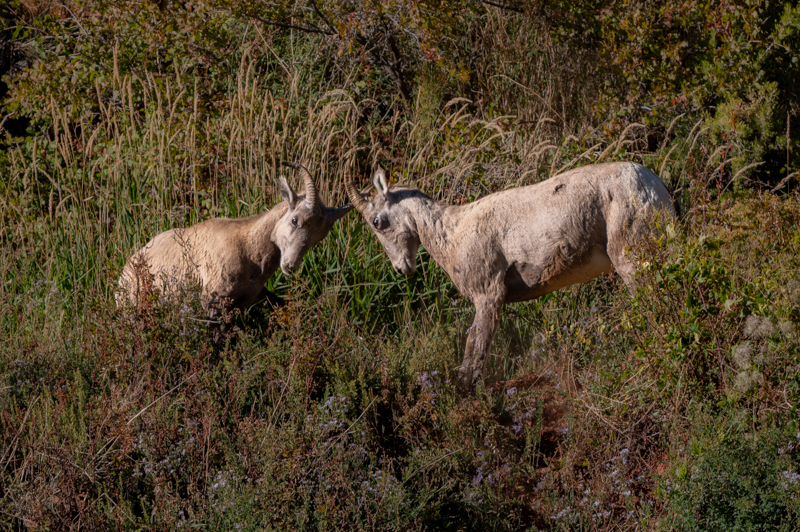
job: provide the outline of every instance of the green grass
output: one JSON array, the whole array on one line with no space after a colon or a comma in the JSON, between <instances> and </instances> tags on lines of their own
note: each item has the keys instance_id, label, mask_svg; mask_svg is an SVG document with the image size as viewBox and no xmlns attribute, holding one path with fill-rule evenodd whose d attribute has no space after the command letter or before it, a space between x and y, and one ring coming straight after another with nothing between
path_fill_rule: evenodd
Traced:
<instances>
[{"instance_id":1,"label":"green grass","mask_svg":"<svg viewBox=\"0 0 800 532\"><path fill-rule=\"evenodd\" d=\"M571 84L566 73L545 68L571 59L569 46L549 42L544 35L506 31L515 19L492 11L481 39L498 44L497 56L474 58L475 75L497 91L468 94L432 65L422 72L413 101L404 103L383 93L391 83L363 65L342 60L320 42L279 32L233 46L224 70L136 71L103 63L100 99L94 84L63 89L84 107L27 101L47 117L32 117L30 131L2 140L0 175L0 528L14 530L175 530L388 530L792 530L798 521L800 339L800 196L790 180L779 196L719 166L732 157L741 167L755 148L740 137L722 152L727 121L700 111L645 129L623 112L599 125L584 100L592 86ZM661 174L677 196L681 220L635 250L643 264L640 289L632 294L617 277L605 277L505 308L484 381L472 396L463 394L452 381L475 311L423 249L417 257L418 272L408 278L396 275L378 241L355 212L346 217L304 259L303 269L291 277L276 273L266 286L289 301L276 311L261 305L231 317L227 344L216 346L204 324L196 291L136 315L113 304L114 287L125 260L158 232L219 216L242 217L273 206L282 161L299 159L308 165L328 206L344 204L343 179L352 173L366 186L373 162L384 163L393 177L454 204L537 181L574 166L613 160L638 160ZM510 75L526 79L522 98Z\"/></svg>"},{"instance_id":2,"label":"green grass","mask_svg":"<svg viewBox=\"0 0 800 532\"><path fill-rule=\"evenodd\" d=\"M21 247L4 262L2 373L4 518L8 528L59 529L76 522L87 529L114 526L130 529L199 526L215 529L339 528L378 529L561 529L710 527L760 530L764 522L786 526L795 520L796 416L790 406L798 395L797 276L797 198L730 199L712 207L719 222L693 227L703 238L682 232L646 251L656 268L642 273L649 281L633 300L618 280L601 279L505 309L488 380L473 397L464 397L450 381L473 313L432 263L410 278L396 278L378 245L353 215L307 256L298 277L275 277L273 287L290 298L289 305L272 313L256 309L235 321L230 344L220 350L213 347L196 298L158 303L149 314L136 317L114 308L106 288L72 290L70 283L34 279ZM753 368L762 376L746 389L737 384L735 346L754 341ZM782 325L769 337L744 338L746 316L754 312ZM750 226L732 232L725 222L742 211L754 213ZM769 237L754 243L746 231L763 232ZM731 473L719 481L720 463Z\"/></svg>"}]
</instances>

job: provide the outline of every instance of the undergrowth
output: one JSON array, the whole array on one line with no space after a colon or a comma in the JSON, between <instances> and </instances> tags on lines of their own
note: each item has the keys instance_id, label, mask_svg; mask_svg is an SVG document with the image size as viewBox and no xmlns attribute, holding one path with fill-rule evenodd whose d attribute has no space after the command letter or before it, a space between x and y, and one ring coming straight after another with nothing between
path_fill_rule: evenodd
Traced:
<instances>
[{"instance_id":1,"label":"undergrowth","mask_svg":"<svg viewBox=\"0 0 800 532\"><path fill-rule=\"evenodd\" d=\"M794 530L800 520L800 418L800 197L795 186L795 7L733 1L702 13L685 2L588 12L585 3L499 7L471 6L457 24L423 26L432 11L417 12L397 51L407 95L378 62L391 27L366 50L346 20L335 35L307 34L270 25L291 11L258 21L230 2L184 4L19 1L1 9L0 69L8 42L15 62L4 79L0 176L0 528L14 530L170 530L190 528L221 530ZM328 206L343 203L342 179L355 174L365 186L374 163L385 165L394 181L418 186L440 200L462 204L492 192L534 183L583 164L633 159L657 171L674 194L681 216L631 251L641 263L635 292L610 275L505 309L486 373L474 395L463 395L452 380L475 311L423 249L415 276L396 276L378 242L355 214L345 218L306 257L296 276L274 275L267 287L288 302L277 310L264 305L228 315L227 340L220 346L205 325L195 287L170 300L152 299L136 313L114 305L116 281L127 257L158 232L218 216L245 217L275 205L281 161L300 160L309 167ZM651 81L636 78L642 63L657 74ZM660 19L674 21L667 31L653 25Z\"/></svg>"}]
</instances>

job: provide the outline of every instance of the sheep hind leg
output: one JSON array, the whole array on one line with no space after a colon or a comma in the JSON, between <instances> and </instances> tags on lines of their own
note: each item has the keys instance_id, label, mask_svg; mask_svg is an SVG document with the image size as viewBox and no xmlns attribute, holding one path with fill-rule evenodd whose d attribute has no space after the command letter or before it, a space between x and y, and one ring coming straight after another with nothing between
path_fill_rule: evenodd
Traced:
<instances>
[{"instance_id":1,"label":"sheep hind leg","mask_svg":"<svg viewBox=\"0 0 800 532\"><path fill-rule=\"evenodd\" d=\"M489 351L497 330L502 304L498 304L497 301L487 301L476 304L476 314L473 324L470 328L466 342L464 358L461 365L458 369L458 379L464 389L472 391L477 383L483 376L485 357Z\"/></svg>"},{"instance_id":2,"label":"sheep hind leg","mask_svg":"<svg viewBox=\"0 0 800 532\"><path fill-rule=\"evenodd\" d=\"M632 294L636 292L639 284L636 278L636 274L646 256L643 256L641 243L661 233L664 225L674 219L674 210L669 206L657 207L650 205L642 209L638 214L626 217L620 213L610 217L607 225L608 229L606 251L615 269L620 275Z\"/></svg>"},{"instance_id":3,"label":"sheep hind leg","mask_svg":"<svg viewBox=\"0 0 800 532\"><path fill-rule=\"evenodd\" d=\"M610 232L608 242L606 248L606 252L613 266L613 270L622 277L623 281L631 292L635 294L638 284L636 281L635 276L638 266L638 262L636 252L632 248L632 242L636 240L629 238L631 230L626 231L620 230Z\"/></svg>"},{"instance_id":4,"label":"sheep hind leg","mask_svg":"<svg viewBox=\"0 0 800 532\"><path fill-rule=\"evenodd\" d=\"M636 292L638 284L636 281L635 276L637 267L635 262L630 257L631 253L629 251L628 256L620 255L613 255L609 253L615 272L619 274L625 284L632 293Z\"/></svg>"}]
</instances>

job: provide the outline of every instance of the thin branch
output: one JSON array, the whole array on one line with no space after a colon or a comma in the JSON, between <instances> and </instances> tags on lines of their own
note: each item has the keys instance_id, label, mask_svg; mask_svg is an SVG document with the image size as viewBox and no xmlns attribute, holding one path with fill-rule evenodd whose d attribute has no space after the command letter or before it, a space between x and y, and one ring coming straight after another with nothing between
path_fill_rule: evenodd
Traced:
<instances>
[{"instance_id":1,"label":"thin branch","mask_svg":"<svg viewBox=\"0 0 800 532\"><path fill-rule=\"evenodd\" d=\"M399 51L394 44L391 34L387 33L383 35L387 42L382 43L384 48L389 47L390 51L394 57L395 62L390 61L382 54L378 51L376 51L378 47L377 38L371 39L359 34L355 34L355 40L361 47L371 60L371 64L376 64L382 68L385 74L393 80L403 100L406 102L410 101L410 92L407 85L400 61Z\"/></svg>"},{"instance_id":2,"label":"thin branch","mask_svg":"<svg viewBox=\"0 0 800 532\"><path fill-rule=\"evenodd\" d=\"M448 457L460 452L464 450L464 448L460 448L445 454L429 462L415 471L409 475L403 480L403 484L405 484L412 478L419 473L429 468Z\"/></svg>"},{"instance_id":3,"label":"thin branch","mask_svg":"<svg viewBox=\"0 0 800 532\"><path fill-rule=\"evenodd\" d=\"M11 118L16 114L16 111L12 111L12 112L8 114L0 120L0 133L4 132L4 127L3 127L6 121Z\"/></svg>"},{"instance_id":4,"label":"thin branch","mask_svg":"<svg viewBox=\"0 0 800 532\"><path fill-rule=\"evenodd\" d=\"M330 22L326 16L322 13L317 4L316 0L311 0L311 4L315 13L319 16L328 27L331 30L332 34L338 34L338 32Z\"/></svg>"},{"instance_id":5,"label":"thin branch","mask_svg":"<svg viewBox=\"0 0 800 532\"><path fill-rule=\"evenodd\" d=\"M493 2L489 0L479 0L480 2L502 9L518 13L524 13L524 10L520 8L514 6L510 6Z\"/></svg>"},{"instance_id":6,"label":"thin branch","mask_svg":"<svg viewBox=\"0 0 800 532\"><path fill-rule=\"evenodd\" d=\"M73 12L66 4L62 3L61 2L60 6L68 11L73 19L81 30L83 32L84 36L88 36L88 33L80 22L77 17Z\"/></svg>"},{"instance_id":7,"label":"thin branch","mask_svg":"<svg viewBox=\"0 0 800 532\"><path fill-rule=\"evenodd\" d=\"M282 22L272 21L263 18L255 15L248 15L251 17L261 22L266 25L277 26L286 29L294 29L308 33L327 35L334 35L336 34L321 29L314 26L299 26L294 24Z\"/></svg>"},{"instance_id":8,"label":"thin branch","mask_svg":"<svg viewBox=\"0 0 800 532\"><path fill-rule=\"evenodd\" d=\"M723 192L727 191L728 187L736 181L739 177L741 175L752 168L759 166L765 163L765 161L761 161L759 162L753 163L742 168L737 172L725 186L722 191ZM749 179L748 179L745 176L745 180L753 182Z\"/></svg>"},{"instance_id":9,"label":"thin branch","mask_svg":"<svg viewBox=\"0 0 800 532\"><path fill-rule=\"evenodd\" d=\"M183 380L174 387L160 396L142 409L127 422L127 425L129 425L152 406L154 405L162 399L176 390L182 385L188 381L196 376L196 374L193 374Z\"/></svg>"}]
</instances>

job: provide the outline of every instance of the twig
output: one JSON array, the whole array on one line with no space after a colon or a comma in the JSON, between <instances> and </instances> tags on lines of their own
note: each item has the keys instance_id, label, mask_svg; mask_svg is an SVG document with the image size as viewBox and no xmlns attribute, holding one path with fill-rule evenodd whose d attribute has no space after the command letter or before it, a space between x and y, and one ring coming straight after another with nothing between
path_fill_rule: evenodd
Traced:
<instances>
[{"instance_id":1,"label":"twig","mask_svg":"<svg viewBox=\"0 0 800 532\"><path fill-rule=\"evenodd\" d=\"M345 435L350 433L351 430L355 425L366 413L378 398L377 394L354 422L349 426L347 430L339 434L328 443L327 447L323 449L323 453L328 450L332 448L333 445ZM322 458L322 453L315 461L315 462Z\"/></svg>"},{"instance_id":2,"label":"twig","mask_svg":"<svg viewBox=\"0 0 800 532\"><path fill-rule=\"evenodd\" d=\"M62 3L60 5L69 12L71 16L75 21L85 36L88 36L88 32L85 29L81 24L76 16L72 11L66 4Z\"/></svg>"},{"instance_id":3,"label":"twig","mask_svg":"<svg viewBox=\"0 0 800 532\"><path fill-rule=\"evenodd\" d=\"M313 9L316 13L325 23L331 31L331 34L336 34L338 33L334 27L321 11L318 6L316 0L311 0L311 2Z\"/></svg>"},{"instance_id":4,"label":"twig","mask_svg":"<svg viewBox=\"0 0 800 532\"><path fill-rule=\"evenodd\" d=\"M17 443L20 434L24 428L31 410L41 396L37 396L31 402L26 410L22 421L14 437L12 444L7 447L8 451L8 457L7 459L5 451L2 458L3 466L0 472L4 473L9 464L14 453L16 451Z\"/></svg>"},{"instance_id":5,"label":"twig","mask_svg":"<svg viewBox=\"0 0 800 532\"><path fill-rule=\"evenodd\" d=\"M668 152L664 160L663 161L659 171L659 177L663 178L664 171L669 160L669 158L672 153L676 148L679 145L676 143Z\"/></svg>"},{"instance_id":6,"label":"twig","mask_svg":"<svg viewBox=\"0 0 800 532\"><path fill-rule=\"evenodd\" d=\"M524 10L520 8L514 6L510 6L493 2L488 0L479 0L483 3L502 9L510 11L517 13L524 13Z\"/></svg>"},{"instance_id":7,"label":"twig","mask_svg":"<svg viewBox=\"0 0 800 532\"><path fill-rule=\"evenodd\" d=\"M264 24L280 27L286 29L294 29L308 33L320 34L329 36L334 34L313 26L312 27L306 26L301 26L289 23L273 21L268 20L258 16L250 15L253 18Z\"/></svg>"},{"instance_id":8,"label":"twig","mask_svg":"<svg viewBox=\"0 0 800 532\"><path fill-rule=\"evenodd\" d=\"M588 408L588 412L592 413L605 424L620 434L624 434L624 432L609 421L600 413L598 408L592 405L585 404Z\"/></svg>"},{"instance_id":9,"label":"twig","mask_svg":"<svg viewBox=\"0 0 800 532\"><path fill-rule=\"evenodd\" d=\"M671 133L673 128L677 122L681 117L685 116L686 113L682 113L674 118L671 122L665 134L663 144L662 142L661 149L662 149L667 145L669 138L670 133Z\"/></svg>"},{"instance_id":10,"label":"twig","mask_svg":"<svg viewBox=\"0 0 800 532\"><path fill-rule=\"evenodd\" d=\"M403 480L403 484L407 483L409 480L419 473L427 469L446 458L455 454L462 451L464 448L460 448L445 454L417 469Z\"/></svg>"},{"instance_id":11,"label":"twig","mask_svg":"<svg viewBox=\"0 0 800 532\"><path fill-rule=\"evenodd\" d=\"M3 126L8 119L12 117L16 114L16 111L13 111L5 116L0 123L0 134L4 130Z\"/></svg>"},{"instance_id":12,"label":"twig","mask_svg":"<svg viewBox=\"0 0 800 532\"><path fill-rule=\"evenodd\" d=\"M646 125L639 123L632 123L625 128L622 133L617 142L617 146L613 154L616 155L625 144L624 140L629 130L633 129L634 127L638 127L646 129ZM635 141L634 138L631 142Z\"/></svg>"},{"instance_id":13,"label":"twig","mask_svg":"<svg viewBox=\"0 0 800 532\"><path fill-rule=\"evenodd\" d=\"M277 402L270 415L269 419L267 423L267 427L271 429L273 426L273 421L276 415L278 409L283 401L286 392L289 386L296 361L296 358L293 357L281 394ZM264 443L269 433L262 439L262 446Z\"/></svg>"},{"instance_id":14,"label":"twig","mask_svg":"<svg viewBox=\"0 0 800 532\"><path fill-rule=\"evenodd\" d=\"M95 484L95 480L84 468L80 466L74 461L63 459L46 453L41 451L36 451L40 455L55 462L61 461L68 462L74 467L78 469L89 479L92 484Z\"/></svg>"},{"instance_id":15,"label":"twig","mask_svg":"<svg viewBox=\"0 0 800 532\"><path fill-rule=\"evenodd\" d=\"M152 406L168 395L174 391L186 382L196 376L196 374L192 374L179 383L173 388L166 392L146 406L141 410L126 423L129 425L137 418Z\"/></svg>"}]
</instances>

